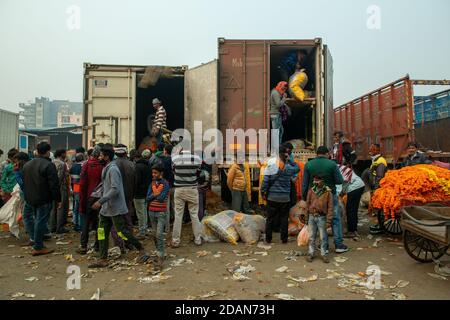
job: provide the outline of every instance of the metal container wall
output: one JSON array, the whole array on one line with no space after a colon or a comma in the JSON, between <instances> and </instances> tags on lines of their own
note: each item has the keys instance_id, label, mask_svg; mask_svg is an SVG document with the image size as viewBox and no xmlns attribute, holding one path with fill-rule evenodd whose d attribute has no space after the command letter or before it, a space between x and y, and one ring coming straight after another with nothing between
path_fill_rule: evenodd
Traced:
<instances>
[{"instance_id":1,"label":"metal container wall","mask_svg":"<svg viewBox=\"0 0 450 320\"><path fill-rule=\"evenodd\" d=\"M424 96L414 97L414 104L415 124L423 124L427 122L450 117L450 90L445 90L445 91L432 95L428 96Z\"/></svg>"},{"instance_id":2,"label":"metal container wall","mask_svg":"<svg viewBox=\"0 0 450 320\"><path fill-rule=\"evenodd\" d=\"M12 148L18 148L18 134L19 118L19 114L4 110L0 108L0 148L5 153L0 157L0 161L6 160L8 151Z\"/></svg>"},{"instance_id":3,"label":"metal container wall","mask_svg":"<svg viewBox=\"0 0 450 320\"><path fill-rule=\"evenodd\" d=\"M301 47L317 48L315 57L316 65L314 72L315 76L316 118L314 139L317 145L325 143L330 140L329 133L325 131L326 122L332 112L332 105L328 105L332 100L331 96L325 99L324 94L332 95L332 60L327 48L323 45L321 39L303 40L236 40L219 38L219 128L224 133L226 129L266 129L270 128L268 111L270 92L270 51L272 46L285 46L294 49ZM328 66L323 65L328 57ZM323 53L324 46L326 51L326 58ZM330 80L326 84L328 77Z\"/></svg>"},{"instance_id":4,"label":"metal container wall","mask_svg":"<svg viewBox=\"0 0 450 320\"><path fill-rule=\"evenodd\" d=\"M343 131L351 141L358 155L358 160L366 160L371 159L368 152L371 143L377 143L381 144L382 152L388 161L395 163L402 155L408 141L414 138L413 117L412 86L409 77L407 76L371 92L365 95L334 109L334 129Z\"/></svg>"}]
</instances>

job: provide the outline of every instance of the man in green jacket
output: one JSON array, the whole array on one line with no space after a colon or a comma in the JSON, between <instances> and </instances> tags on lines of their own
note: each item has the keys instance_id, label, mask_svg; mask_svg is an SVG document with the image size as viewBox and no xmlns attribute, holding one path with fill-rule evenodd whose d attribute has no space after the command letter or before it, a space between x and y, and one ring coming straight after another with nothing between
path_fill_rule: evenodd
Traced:
<instances>
[{"instance_id":1,"label":"man in green jacket","mask_svg":"<svg viewBox=\"0 0 450 320\"><path fill-rule=\"evenodd\" d=\"M343 233L341 219L338 202L338 196L336 192L336 184L343 184L343 178L336 163L328 158L329 152L328 148L324 146L320 146L317 150L317 157L314 159L307 162L304 169L302 185L302 199L306 199L307 194L313 183L313 177L319 175L324 178L325 185L331 189L333 196L333 213L332 226L335 249L335 253L343 253L348 251L348 247L343 242Z\"/></svg>"}]
</instances>

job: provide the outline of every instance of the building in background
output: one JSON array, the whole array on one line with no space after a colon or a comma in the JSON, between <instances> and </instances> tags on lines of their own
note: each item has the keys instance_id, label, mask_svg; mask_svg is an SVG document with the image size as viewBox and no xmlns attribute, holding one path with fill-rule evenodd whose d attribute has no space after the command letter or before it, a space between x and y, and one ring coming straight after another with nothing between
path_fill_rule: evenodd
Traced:
<instances>
[{"instance_id":1,"label":"building in background","mask_svg":"<svg viewBox=\"0 0 450 320\"><path fill-rule=\"evenodd\" d=\"M19 113L21 117L20 122L26 128L53 128L63 126L58 124L58 113L60 112L65 115L70 113L69 123L74 122L73 124L78 125L77 119L82 117L82 102L72 102L68 100L51 100L45 97L36 97L34 102L25 104L20 102L19 107L24 110ZM62 124L67 122L61 121Z\"/></svg>"},{"instance_id":2,"label":"building in background","mask_svg":"<svg viewBox=\"0 0 450 320\"><path fill-rule=\"evenodd\" d=\"M57 125L56 125L58 128L72 126L81 126L82 124L82 114L80 113L72 112L72 110L67 106L62 106L57 114Z\"/></svg>"}]
</instances>

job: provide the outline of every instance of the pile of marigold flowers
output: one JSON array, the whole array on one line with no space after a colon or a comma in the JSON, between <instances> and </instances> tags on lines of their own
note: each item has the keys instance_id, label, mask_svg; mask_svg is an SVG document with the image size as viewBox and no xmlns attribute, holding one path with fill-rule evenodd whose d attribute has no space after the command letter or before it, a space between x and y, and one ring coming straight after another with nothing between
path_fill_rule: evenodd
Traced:
<instances>
[{"instance_id":1,"label":"pile of marigold flowers","mask_svg":"<svg viewBox=\"0 0 450 320\"><path fill-rule=\"evenodd\" d=\"M450 203L450 170L431 165L416 165L402 168L398 170L389 170L380 183L380 188L375 191L371 201L373 208L382 209L387 219L394 218L403 206L410 204L422 204L436 202Z\"/></svg>"}]
</instances>

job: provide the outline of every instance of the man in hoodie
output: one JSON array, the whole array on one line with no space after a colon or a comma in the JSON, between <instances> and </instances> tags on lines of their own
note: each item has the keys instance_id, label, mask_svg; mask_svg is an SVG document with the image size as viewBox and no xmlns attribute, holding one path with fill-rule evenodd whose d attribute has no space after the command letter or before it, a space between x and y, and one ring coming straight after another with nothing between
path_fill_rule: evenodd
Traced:
<instances>
[{"instance_id":1,"label":"man in hoodie","mask_svg":"<svg viewBox=\"0 0 450 320\"><path fill-rule=\"evenodd\" d=\"M147 192L152 180L152 174L151 169L148 163L148 159L150 155L150 150L146 149L140 154L136 154L135 161L135 184L134 205L135 207L139 225L139 234L137 238L139 240L144 240L146 236L147 232L148 222L148 217L146 205L146 198Z\"/></svg>"},{"instance_id":2,"label":"man in hoodie","mask_svg":"<svg viewBox=\"0 0 450 320\"><path fill-rule=\"evenodd\" d=\"M109 144L105 144L101 150L101 158L105 161L106 165L102 172L102 182L103 188L101 198L92 205L93 210L100 210L98 233L98 237L100 248L100 259L87 267L92 268L103 268L108 266L108 259L109 235L113 226L114 226L118 234L125 242L130 244L138 250L140 254L139 261L144 262L148 260L150 256L146 253L142 244L136 239L132 233L126 226L126 222L124 217L128 212L128 210L120 171L114 159L114 148Z\"/></svg>"},{"instance_id":3,"label":"man in hoodie","mask_svg":"<svg viewBox=\"0 0 450 320\"><path fill-rule=\"evenodd\" d=\"M53 202L56 202L56 207L61 207L61 198L58 178L56 168L49 158L51 146L46 142L42 142L37 145L37 157L25 164L23 168L23 177L25 188L25 207L23 211L24 219L26 223L26 228L30 238L34 240L33 251L30 253L34 256L48 254L54 251L44 247L43 241L45 233L47 232L47 225Z\"/></svg>"}]
</instances>

